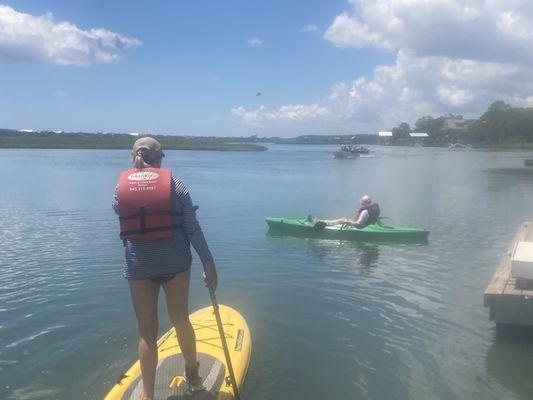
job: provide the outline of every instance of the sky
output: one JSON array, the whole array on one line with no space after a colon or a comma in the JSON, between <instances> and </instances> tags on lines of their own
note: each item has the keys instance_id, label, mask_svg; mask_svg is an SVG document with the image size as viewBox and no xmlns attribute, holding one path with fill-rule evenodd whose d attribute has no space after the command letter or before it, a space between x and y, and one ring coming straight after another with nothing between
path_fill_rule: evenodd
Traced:
<instances>
[{"instance_id":1,"label":"sky","mask_svg":"<svg viewBox=\"0 0 533 400\"><path fill-rule=\"evenodd\" d=\"M305 134L375 133L405 122L413 124L420 116L452 113L477 118L493 101L503 100L514 106L533 107L533 6L529 0L315 0L155 1L151 2L84 0L0 1L0 128L216 136L293 136Z\"/></svg>"}]
</instances>

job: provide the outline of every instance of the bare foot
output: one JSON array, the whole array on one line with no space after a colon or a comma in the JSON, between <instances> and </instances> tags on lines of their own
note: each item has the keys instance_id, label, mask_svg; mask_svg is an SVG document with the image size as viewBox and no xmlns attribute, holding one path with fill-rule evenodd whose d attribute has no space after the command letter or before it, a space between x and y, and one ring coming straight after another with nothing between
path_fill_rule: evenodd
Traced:
<instances>
[{"instance_id":1,"label":"bare foot","mask_svg":"<svg viewBox=\"0 0 533 400\"><path fill-rule=\"evenodd\" d=\"M143 389L141 396L141 400L152 400L152 397L147 396L145 392L144 391Z\"/></svg>"}]
</instances>

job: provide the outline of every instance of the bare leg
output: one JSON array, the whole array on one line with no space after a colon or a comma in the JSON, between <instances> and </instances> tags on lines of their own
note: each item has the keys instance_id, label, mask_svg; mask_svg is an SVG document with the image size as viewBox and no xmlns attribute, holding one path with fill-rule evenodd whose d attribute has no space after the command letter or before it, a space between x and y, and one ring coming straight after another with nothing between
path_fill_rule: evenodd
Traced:
<instances>
[{"instance_id":1,"label":"bare leg","mask_svg":"<svg viewBox=\"0 0 533 400\"><path fill-rule=\"evenodd\" d=\"M178 341L184 357L187 368L191 369L196 367L197 359L195 333L189 319L188 300L190 276L190 269L178 275L170 281L163 284L163 288L165 292L168 314L171 321L175 328Z\"/></svg>"},{"instance_id":2,"label":"bare leg","mask_svg":"<svg viewBox=\"0 0 533 400\"><path fill-rule=\"evenodd\" d=\"M158 325L157 302L159 291L159 284L146 279L147 280L130 280L130 289L133 305L137 318L140 338L138 348L139 358L141 367L143 386L143 400L152 400L154 393L155 377L158 359L157 350L157 337Z\"/></svg>"},{"instance_id":3,"label":"bare leg","mask_svg":"<svg viewBox=\"0 0 533 400\"><path fill-rule=\"evenodd\" d=\"M350 223L350 220L347 218L343 218L345 217L337 219L331 220L324 220L325 223L329 226L337 225L343 223Z\"/></svg>"}]
</instances>

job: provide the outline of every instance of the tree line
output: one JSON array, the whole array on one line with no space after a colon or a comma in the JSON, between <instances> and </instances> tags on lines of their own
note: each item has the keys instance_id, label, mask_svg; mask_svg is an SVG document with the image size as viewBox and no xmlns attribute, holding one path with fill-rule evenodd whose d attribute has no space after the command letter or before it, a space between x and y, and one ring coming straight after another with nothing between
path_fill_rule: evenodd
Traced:
<instances>
[{"instance_id":1,"label":"tree line","mask_svg":"<svg viewBox=\"0 0 533 400\"><path fill-rule=\"evenodd\" d=\"M407 139L410 132L426 132L429 136L429 141L433 143L455 141L473 144L506 144L533 143L533 108L524 108L512 107L503 101L496 101L490 105L486 112L479 119L469 121L466 131L456 131L445 129L445 120L453 115L434 118L430 116L425 116L418 119L413 128L405 121L392 130L395 138L400 140Z\"/></svg>"}]
</instances>

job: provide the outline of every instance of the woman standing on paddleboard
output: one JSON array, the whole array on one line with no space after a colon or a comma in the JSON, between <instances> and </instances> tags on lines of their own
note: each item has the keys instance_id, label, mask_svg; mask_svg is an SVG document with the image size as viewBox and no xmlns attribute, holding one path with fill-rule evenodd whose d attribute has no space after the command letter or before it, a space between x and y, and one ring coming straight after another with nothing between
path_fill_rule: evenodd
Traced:
<instances>
[{"instance_id":1,"label":"woman standing on paddleboard","mask_svg":"<svg viewBox=\"0 0 533 400\"><path fill-rule=\"evenodd\" d=\"M161 165L164 154L158 141L150 137L143 137L136 141L132 150L133 168L122 173L114 195L113 208L119 216L121 233L125 251L124 277L128 280L133 305L137 319L140 337L138 349L143 381L143 400L151 400L154 395L155 374L158 360L157 355L158 318L157 307L159 291L162 285L166 298L168 315L175 328L178 341L185 359L185 376L191 391L202 390L202 380L198 373L199 365L197 361L195 333L189 320L188 297L192 256L190 249L191 243L198 254L203 265L205 286L215 289L217 285L217 276L214 261L196 217L195 208L185 185L168 170L162 169Z\"/></svg>"}]
</instances>

